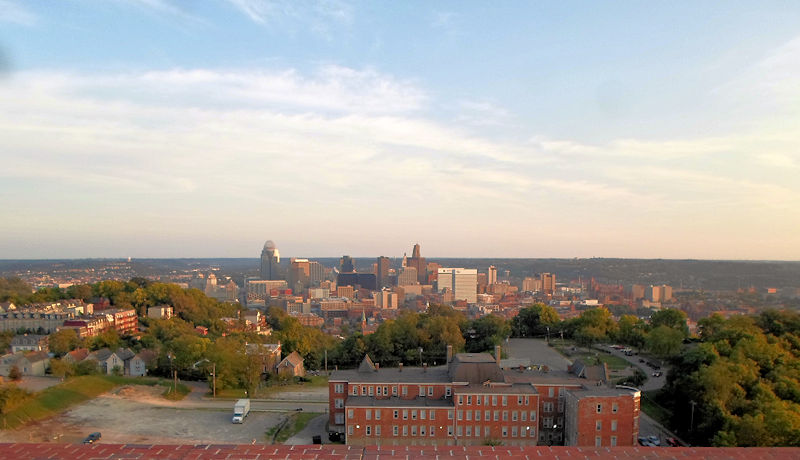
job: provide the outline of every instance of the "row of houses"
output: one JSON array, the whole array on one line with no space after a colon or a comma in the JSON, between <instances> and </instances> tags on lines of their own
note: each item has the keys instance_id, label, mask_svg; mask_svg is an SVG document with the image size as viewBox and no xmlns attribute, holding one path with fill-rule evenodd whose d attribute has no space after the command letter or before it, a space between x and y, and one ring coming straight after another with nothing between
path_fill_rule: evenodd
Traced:
<instances>
[{"instance_id":1,"label":"row of houses","mask_svg":"<svg viewBox=\"0 0 800 460\"><path fill-rule=\"evenodd\" d=\"M62 357L63 361L72 364L88 361L96 363L101 372L105 374L113 374L116 370L123 375L132 376L143 376L147 374L147 368L155 362L157 355L153 350L146 350L136 353L127 348L120 348L113 350L106 348L90 352L87 348L81 348L68 353ZM8 377L12 368L16 367L23 376L44 376L48 370L51 357L46 351L18 351L0 356L0 375Z\"/></svg>"}]
</instances>

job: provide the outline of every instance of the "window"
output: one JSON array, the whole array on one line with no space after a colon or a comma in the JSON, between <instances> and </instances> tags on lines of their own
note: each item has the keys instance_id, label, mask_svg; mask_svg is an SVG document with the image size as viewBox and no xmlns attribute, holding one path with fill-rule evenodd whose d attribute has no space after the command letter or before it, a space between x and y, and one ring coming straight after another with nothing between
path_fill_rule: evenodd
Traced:
<instances>
[{"instance_id":1,"label":"window","mask_svg":"<svg viewBox=\"0 0 800 460\"><path fill-rule=\"evenodd\" d=\"M429 410L429 418L430 420L434 420L435 418L435 411L433 410Z\"/></svg>"},{"instance_id":2,"label":"window","mask_svg":"<svg viewBox=\"0 0 800 460\"><path fill-rule=\"evenodd\" d=\"M463 395L458 395L457 402L458 400L458 405L463 405Z\"/></svg>"},{"instance_id":3,"label":"window","mask_svg":"<svg viewBox=\"0 0 800 460\"><path fill-rule=\"evenodd\" d=\"M522 437L526 437L526 432L531 428L529 427L520 427L519 430L519 436Z\"/></svg>"},{"instance_id":4,"label":"window","mask_svg":"<svg viewBox=\"0 0 800 460\"><path fill-rule=\"evenodd\" d=\"M453 410L448 410L448 420L452 420L454 415Z\"/></svg>"},{"instance_id":5,"label":"window","mask_svg":"<svg viewBox=\"0 0 800 460\"><path fill-rule=\"evenodd\" d=\"M467 426L466 429L466 436L472 436L472 428L471 426Z\"/></svg>"},{"instance_id":6,"label":"window","mask_svg":"<svg viewBox=\"0 0 800 460\"><path fill-rule=\"evenodd\" d=\"M504 421L508 421L508 415L509 417L508 411L503 411L502 414L502 420Z\"/></svg>"},{"instance_id":7,"label":"window","mask_svg":"<svg viewBox=\"0 0 800 460\"><path fill-rule=\"evenodd\" d=\"M426 409L425 411L424 409L420 411L420 418L421 420L425 420L426 418Z\"/></svg>"},{"instance_id":8,"label":"window","mask_svg":"<svg viewBox=\"0 0 800 460\"><path fill-rule=\"evenodd\" d=\"M446 386L446 397L450 397L451 395L451 388L450 386Z\"/></svg>"},{"instance_id":9,"label":"window","mask_svg":"<svg viewBox=\"0 0 800 460\"><path fill-rule=\"evenodd\" d=\"M612 413L617 413L618 411L618 405L617 403L613 403L612 406Z\"/></svg>"},{"instance_id":10,"label":"window","mask_svg":"<svg viewBox=\"0 0 800 460\"><path fill-rule=\"evenodd\" d=\"M553 387L549 387L548 392L548 396L552 398L553 397L555 396L555 388Z\"/></svg>"},{"instance_id":11,"label":"window","mask_svg":"<svg viewBox=\"0 0 800 460\"><path fill-rule=\"evenodd\" d=\"M610 440L610 444L612 447L617 445L617 437L615 436L611 436Z\"/></svg>"},{"instance_id":12,"label":"window","mask_svg":"<svg viewBox=\"0 0 800 460\"><path fill-rule=\"evenodd\" d=\"M491 419L491 411L486 410L484 413L484 420L486 421L490 421Z\"/></svg>"},{"instance_id":13,"label":"window","mask_svg":"<svg viewBox=\"0 0 800 460\"><path fill-rule=\"evenodd\" d=\"M507 406L508 404L508 397L504 395L503 397L502 395L502 404L503 406Z\"/></svg>"},{"instance_id":14,"label":"window","mask_svg":"<svg viewBox=\"0 0 800 460\"><path fill-rule=\"evenodd\" d=\"M525 396L524 399L524 403L526 406L529 405L529 396Z\"/></svg>"},{"instance_id":15,"label":"window","mask_svg":"<svg viewBox=\"0 0 800 460\"><path fill-rule=\"evenodd\" d=\"M463 412L462 410L458 410L457 413L457 419L459 420L463 420Z\"/></svg>"},{"instance_id":16,"label":"window","mask_svg":"<svg viewBox=\"0 0 800 460\"><path fill-rule=\"evenodd\" d=\"M353 425L349 425L351 426L348 426L348 435L353 435L354 430L354 426Z\"/></svg>"},{"instance_id":17,"label":"window","mask_svg":"<svg viewBox=\"0 0 800 460\"><path fill-rule=\"evenodd\" d=\"M529 420L532 422L536 421L536 411L530 411L530 415Z\"/></svg>"},{"instance_id":18,"label":"window","mask_svg":"<svg viewBox=\"0 0 800 460\"><path fill-rule=\"evenodd\" d=\"M407 396L408 392L408 390L407 386L402 386L402 396Z\"/></svg>"},{"instance_id":19,"label":"window","mask_svg":"<svg viewBox=\"0 0 800 460\"><path fill-rule=\"evenodd\" d=\"M543 405L543 411L546 412L553 412L553 403L551 402L545 402Z\"/></svg>"},{"instance_id":20,"label":"window","mask_svg":"<svg viewBox=\"0 0 800 460\"><path fill-rule=\"evenodd\" d=\"M398 419L399 415L399 410L394 410L393 413L393 417L394 419Z\"/></svg>"},{"instance_id":21,"label":"window","mask_svg":"<svg viewBox=\"0 0 800 460\"><path fill-rule=\"evenodd\" d=\"M551 417L544 417L543 420L543 424L545 429L552 429L553 427L553 418Z\"/></svg>"},{"instance_id":22,"label":"window","mask_svg":"<svg viewBox=\"0 0 800 460\"><path fill-rule=\"evenodd\" d=\"M495 410L493 413L493 420L495 421L499 421L499 411Z\"/></svg>"},{"instance_id":23,"label":"window","mask_svg":"<svg viewBox=\"0 0 800 460\"><path fill-rule=\"evenodd\" d=\"M411 412L411 416L412 420L416 420L417 418L417 410L412 410Z\"/></svg>"},{"instance_id":24,"label":"window","mask_svg":"<svg viewBox=\"0 0 800 460\"><path fill-rule=\"evenodd\" d=\"M503 426L502 429L502 437L508 437L508 428L507 426Z\"/></svg>"},{"instance_id":25,"label":"window","mask_svg":"<svg viewBox=\"0 0 800 460\"><path fill-rule=\"evenodd\" d=\"M392 386L392 394L393 396L397 396L398 395L397 386L395 385L396 386Z\"/></svg>"},{"instance_id":26,"label":"window","mask_svg":"<svg viewBox=\"0 0 800 460\"><path fill-rule=\"evenodd\" d=\"M512 426L512 437L518 437L518 427L516 426Z\"/></svg>"},{"instance_id":27,"label":"window","mask_svg":"<svg viewBox=\"0 0 800 460\"><path fill-rule=\"evenodd\" d=\"M497 406L497 397L498 396L494 395L492 397L492 404L493 406Z\"/></svg>"},{"instance_id":28,"label":"window","mask_svg":"<svg viewBox=\"0 0 800 460\"><path fill-rule=\"evenodd\" d=\"M453 436L453 427L452 425L448 425L448 436Z\"/></svg>"},{"instance_id":29,"label":"window","mask_svg":"<svg viewBox=\"0 0 800 460\"><path fill-rule=\"evenodd\" d=\"M430 426L429 427L429 436L433 437L434 435L434 431L435 427L432 425Z\"/></svg>"},{"instance_id":30,"label":"window","mask_svg":"<svg viewBox=\"0 0 800 460\"><path fill-rule=\"evenodd\" d=\"M434 392L434 388L433 386L429 386L428 389L428 396L431 397L432 397Z\"/></svg>"},{"instance_id":31,"label":"window","mask_svg":"<svg viewBox=\"0 0 800 460\"><path fill-rule=\"evenodd\" d=\"M426 434L425 430L425 426L423 425L421 425L420 428L420 436L425 436Z\"/></svg>"},{"instance_id":32,"label":"window","mask_svg":"<svg viewBox=\"0 0 800 460\"><path fill-rule=\"evenodd\" d=\"M375 428L375 435L379 437L381 434L381 427L380 425L376 425Z\"/></svg>"},{"instance_id":33,"label":"window","mask_svg":"<svg viewBox=\"0 0 800 460\"><path fill-rule=\"evenodd\" d=\"M421 397L425 397L425 387L423 386L419 386L419 396Z\"/></svg>"},{"instance_id":34,"label":"window","mask_svg":"<svg viewBox=\"0 0 800 460\"><path fill-rule=\"evenodd\" d=\"M411 428L411 435L413 436L417 436L417 427L416 425L412 425Z\"/></svg>"},{"instance_id":35,"label":"window","mask_svg":"<svg viewBox=\"0 0 800 460\"><path fill-rule=\"evenodd\" d=\"M490 435L490 426L484 426L484 437L489 437Z\"/></svg>"},{"instance_id":36,"label":"window","mask_svg":"<svg viewBox=\"0 0 800 460\"><path fill-rule=\"evenodd\" d=\"M601 438L602 437L598 436L596 437L595 438L595 446L598 447L602 446Z\"/></svg>"},{"instance_id":37,"label":"window","mask_svg":"<svg viewBox=\"0 0 800 460\"><path fill-rule=\"evenodd\" d=\"M467 397L467 404L470 405L472 404L472 397L473 396L469 395Z\"/></svg>"},{"instance_id":38,"label":"window","mask_svg":"<svg viewBox=\"0 0 800 460\"><path fill-rule=\"evenodd\" d=\"M393 436L398 436L399 432L399 427L396 425L394 425L393 428Z\"/></svg>"},{"instance_id":39,"label":"window","mask_svg":"<svg viewBox=\"0 0 800 460\"><path fill-rule=\"evenodd\" d=\"M370 436L371 434L371 426L367 425L366 428L366 433L365 431L366 436Z\"/></svg>"},{"instance_id":40,"label":"window","mask_svg":"<svg viewBox=\"0 0 800 460\"><path fill-rule=\"evenodd\" d=\"M611 431L617 431L617 420L612 420L611 423Z\"/></svg>"},{"instance_id":41,"label":"window","mask_svg":"<svg viewBox=\"0 0 800 460\"><path fill-rule=\"evenodd\" d=\"M602 404L597 404L596 408L596 412L599 413L601 413L602 409Z\"/></svg>"},{"instance_id":42,"label":"window","mask_svg":"<svg viewBox=\"0 0 800 460\"><path fill-rule=\"evenodd\" d=\"M489 397L490 396L486 395L484 397L484 405L489 405Z\"/></svg>"},{"instance_id":43,"label":"window","mask_svg":"<svg viewBox=\"0 0 800 460\"><path fill-rule=\"evenodd\" d=\"M335 392L338 393L343 393L344 391L344 385L340 383L336 383L338 384L335 384Z\"/></svg>"},{"instance_id":44,"label":"window","mask_svg":"<svg viewBox=\"0 0 800 460\"><path fill-rule=\"evenodd\" d=\"M525 411L521 411L520 414L520 420L522 421L526 421L527 412Z\"/></svg>"},{"instance_id":45,"label":"window","mask_svg":"<svg viewBox=\"0 0 800 460\"><path fill-rule=\"evenodd\" d=\"M375 420L380 420L381 418L381 411L380 409L376 409L375 412Z\"/></svg>"},{"instance_id":46,"label":"window","mask_svg":"<svg viewBox=\"0 0 800 460\"><path fill-rule=\"evenodd\" d=\"M373 396L374 388L371 386L369 386L368 390L369 396Z\"/></svg>"},{"instance_id":47,"label":"window","mask_svg":"<svg viewBox=\"0 0 800 460\"><path fill-rule=\"evenodd\" d=\"M512 421L517 421L518 419L518 411L513 411L512 414Z\"/></svg>"},{"instance_id":48,"label":"window","mask_svg":"<svg viewBox=\"0 0 800 460\"><path fill-rule=\"evenodd\" d=\"M520 395L518 395L517 400L517 404L520 405L522 404L522 396Z\"/></svg>"},{"instance_id":49,"label":"window","mask_svg":"<svg viewBox=\"0 0 800 460\"><path fill-rule=\"evenodd\" d=\"M352 395L357 396L358 394L358 386L353 386L352 391Z\"/></svg>"},{"instance_id":50,"label":"window","mask_svg":"<svg viewBox=\"0 0 800 460\"><path fill-rule=\"evenodd\" d=\"M362 393L363 394L361 395L366 396L367 392L367 388L364 386L361 387Z\"/></svg>"},{"instance_id":51,"label":"window","mask_svg":"<svg viewBox=\"0 0 800 460\"><path fill-rule=\"evenodd\" d=\"M335 399L335 408L340 409L344 407L344 400L340 398L336 398L338 399Z\"/></svg>"},{"instance_id":52,"label":"window","mask_svg":"<svg viewBox=\"0 0 800 460\"><path fill-rule=\"evenodd\" d=\"M408 418L408 410L403 410L402 414L403 420L407 420Z\"/></svg>"},{"instance_id":53,"label":"window","mask_svg":"<svg viewBox=\"0 0 800 460\"><path fill-rule=\"evenodd\" d=\"M354 413L353 409L348 409L348 419L353 419L354 415Z\"/></svg>"},{"instance_id":54,"label":"window","mask_svg":"<svg viewBox=\"0 0 800 460\"><path fill-rule=\"evenodd\" d=\"M558 410L559 412L563 412L565 403L564 399L562 399L560 398L558 402Z\"/></svg>"},{"instance_id":55,"label":"window","mask_svg":"<svg viewBox=\"0 0 800 460\"><path fill-rule=\"evenodd\" d=\"M402 428L403 437L404 436L408 436L408 426L406 425L405 424Z\"/></svg>"},{"instance_id":56,"label":"window","mask_svg":"<svg viewBox=\"0 0 800 460\"><path fill-rule=\"evenodd\" d=\"M335 423L338 425L344 424L344 414L340 413L336 413L338 414L335 414Z\"/></svg>"},{"instance_id":57,"label":"window","mask_svg":"<svg viewBox=\"0 0 800 460\"><path fill-rule=\"evenodd\" d=\"M479 437L480 435L481 429L480 425L479 425L475 427L474 434L475 437Z\"/></svg>"},{"instance_id":58,"label":"window","mask_svg":"<svg viewBox=\"0 0 800 460\"><path fill-rule=\"evenodd\" d=\"M460 424L457 428L457 436L461 437L463 434L463 428Z\"/></svg>"},{"instance_id":59,"label":"window","mask_svg":"<svg viewBox=\"0 0 800 460\"><path fill-rule=\"evenodd\" d=\"M466 419L467 421L471 421L472 419L472 411L468 411L470 410L466 411Z\"/></svg>"},{"instance_id":60,"label":"window","mask_svg":"<svg viewBox=\"0 0 800 460\"><path fill-rule=\"evenodd\" d=\"M481 396L476 396L476 403L477 405L481 405Z\"/></svg>"},{"instance_id":61,"label":"window","mask_svg":"<svg viewBox=\"0 0 800 460\"><path fill-rule=\"evenodd\" d=\"M384 396L388 396L389 395L388 391L388 387L386 386L383 387L383 392Z\"/></svg>"},{"instance_id":62,"label":"window","mask_svg":"<svg viewBox=\"0 0 800 460\"><path fill-rule=\"evenodd\" d=\"M379 386L377 387L376 388L376 394L377 396L381 396L382 394L382 390L381 392L382 388Z\"/></svg>"},{"instance_id":63,"label":"window","mask_svg":"<svg viewBox=\"0 0 800 460\"><path fill-rule=\"evenodd\" d=\"M475 421L480 421L481 419L481 411L477 410L476 409L474 417Z\"/></svg>"},{"instance_id":64,"label":"window","mask_svg":"<svg viewBox=\"0 0 800 460\"><path fill-rule=\"evenodd\" d=\"M365 419L367 420L371 420L372 418L372 411L371 409L367 409L365 412Z\"/></svg>"}]
</instances>

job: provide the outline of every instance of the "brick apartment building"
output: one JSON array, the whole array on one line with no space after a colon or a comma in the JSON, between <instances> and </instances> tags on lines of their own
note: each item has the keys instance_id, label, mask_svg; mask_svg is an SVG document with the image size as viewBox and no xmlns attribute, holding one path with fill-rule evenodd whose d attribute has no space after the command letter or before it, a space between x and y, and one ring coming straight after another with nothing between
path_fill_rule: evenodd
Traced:
<instances>
[{"instance_id":1,"label":"brick apartment building","mask_svg":"<svg viewBox=\"0 0 800 460\"><path fill-rule=\"evenodd\" d=\"M568 443L572 445L637 445L640 393L637 389L605 386L602 381L590 381L564 372L521 369L501 370L499 360L486 353L453 355L449 346L447 366L382 368L366 356L357 370L335 370L329 378L329 430L344 436L348 445L480 445L490 440L513 446Z\"/></svg>"}]
</instances>

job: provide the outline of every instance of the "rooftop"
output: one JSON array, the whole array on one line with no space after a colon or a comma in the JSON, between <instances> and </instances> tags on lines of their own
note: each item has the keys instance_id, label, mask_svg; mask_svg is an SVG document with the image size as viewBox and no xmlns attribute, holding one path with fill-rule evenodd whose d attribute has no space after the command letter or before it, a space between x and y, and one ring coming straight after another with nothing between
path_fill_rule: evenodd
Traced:
<instances>
[{"instance_id":1,"label":"rooftop","mask_svg":"<svg viewBox=\"0 0 800 460\"><path fill-rule=\"evenodd\" d=\"M347 398L347 406L350 407L448 407L452 408L453 404L452 399L424 398L417 397L413 399L405 399L394 397L383 399L378 399L366 396L351 396Z\"/></svg>"},{"instance_id":2,"label":"rooftop","mask_svg":"<svg viewBox=\"0 0 800 460\"><path fill-rule=\"evenodd\" d=\"M428 367L429 368L415 367L391 368L381 368L372 372L360 372L356 369L350 370L340 370L332 372L329 381L347 381L352 384L365 383L450 383L451 381L448 375L448 370L446 366Z\"/></svg>"},{"instance_id":3,"label":"rooftop","mask_svg":"<svg viewBox=\"0 0 800 460\"><path fill-rule=\"evenodd\" d=\"M230 444L192 445L106 444L83 445L48 443L26 444L0 444L0 452L18 460L31 460L43 458L55 458L63 460L116 459L230 459L300 459L315 460L320 459L343 460L413 459L417 458L502 459L517 459L534 458L545 459L568 458L577 460L586 459L600 460L621 458L698 459L736 459L747 460L800 458L800 448L736 448L682 447L677 448L659 447L493 447L485 446L455 447L451 446L433 447L404 446L400 447L361 447L342 445L234 445Z\"/></svg>"}]
</instances>

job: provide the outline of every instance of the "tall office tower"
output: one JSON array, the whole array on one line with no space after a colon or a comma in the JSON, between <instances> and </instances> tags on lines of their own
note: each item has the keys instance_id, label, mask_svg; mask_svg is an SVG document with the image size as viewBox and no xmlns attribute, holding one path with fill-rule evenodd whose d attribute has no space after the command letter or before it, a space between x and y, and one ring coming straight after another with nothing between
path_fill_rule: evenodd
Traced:
<instances>
[{"instance_id":1,"label":"tall office tower","mask_svg":"<svg viewBox=\"0 0 800 460\"><path fill-rule=\"evenodd\" d=\"M323 265L318 262L314 261L309 261L309 280L312 286L316 286L324 279L325 275L325 269Z\"/></svg>"},{"instance_id":2,"label":"tall office tower","mask_svg":"<svg viewBox=\"0 0 800 460\"><path fill-rule=\"evenodd\" d=\"M631 288L631 297L633 301L636 301L645 297L645 291L646 289L644 285L634 284Z\"/></svg>"},{"instance_id":3,"label":"tall office tower","mask_svg":"<svg viewBox=\"0 0 800 460\"><path fill-rule=\"evenodd\" d=\"M450 289L454 295L454 300L465 300L469 303L477 303L477 269L451 268L439 268L437 275L437 291L441 292L446 289Z\"/></svg>"},{"instance_id":4,"label":"tall office tower","mask_svg":"<svg viewBox=\"0 0 800 460\"><path fill-rule=\"evenodd\" d=\"M377 258L376 269L376 276L379 289L389 286L389 275L390 259L384 256L380 256Z\"/></svg>"},{"instance_id":5,"label":"tall office tower","mask_svg":"<svg viewBox=\"0 0 800 460\"><path fill-rule=\"evenodd\" d=\"M673 296L673 290L671 286L667 285L662 285L661 287L662 301L667 301L672 300Z\"/></svg>"},{"instance_id":6,"label":"tall office tower","mask_svg":"<svg viewBox=\"0 0 800 460\"><path fill-rule=\"evenodd\" d=\"M648 301L655 302L660 302L662 299L662 286L655 286L651 285L646 288L646 292L645 294Z\"/></svg>"},{"instance_id":7,"label":"tall office tower","mask_svg":"<svg viewBox=\"0 0 800 460\"><path fill-rule=\"evenodd\" d=\"M546 294L553 294L556 289L556 275L548 273L540 273L541 287L541 291Z\"/></svg>"},{"instance_id":8,"label":"tall office tower","mask_svg":"<svg viewBox=\"0 0 800 460\"><path fill-rule=\"evenodd\" d=\"M418 284L417 270L413 267L404 267L402 271L399 273L397 282L399 286L402 286Z\"/></svg>"},{"instance_id":9,"label":"tall office tower","mask_svg":"<svg viewBox=\"0 0 800 460\"><path fill-rule=\"evenodd\" d=\"M414 244L412 251L412 257L407 259L406 263L408 267L412 267L417 270L418 282L421 284L427 284L428 279L426 259L421 257L421 252L419 244Z\"/></svg>"},{"instance_id":10,"label":"tall office tower","mask_svg":"<svg viewBox=\"0 0 800 460\"><path fill-rule=\"evenodd\" d=\"M288 276L288 283L290 288L297 292L301 292L308 288L310 284L310 263L308 259L292 258L291 261Z\"/></svg>"},{"instance_id":11,"label":"tall office tower","mask_svg":"<svg viewBox=\"0 0 800 460\"><path fill-rule=\"evenodd\" d=\"M531 292L540 290L541 281L531 277L525 277L522 282L522 290Z\"/></svg>"},{"instance_id":12,"label":"tall office tower","mask_svg":"<svg viewBox=\"0 0 800 460\"><path fill-rule=\"evenodd\" d=\"M487 281L489 285L498 283L497 282L497 269L494 265L490 265L492 266L489 266L487 276L488 276Z\"/></svg>"},{"instance_id":13,"label":"tall office tower","mask_svg":"<svg viewBox=\"0 0 800 460\"><path fill-rule=\"evenodd\" d=\"M351 273L355 272L355 265L356 263L354 259L347 255L344 255L340 260L340 273Z\"/></svg>"},{"instance_id":14,"label":"tall office tower","mask_svg":"<svg viewBox=\"0 0 800 460\"><path fill-rule=\"evenodd\" d=\"M280 256L279 251L274 242L268 239L264 245L261 255L261 278L265 280L277 280L281 279L279 266L280 262Z\"/></svg>"}]
</instances>

